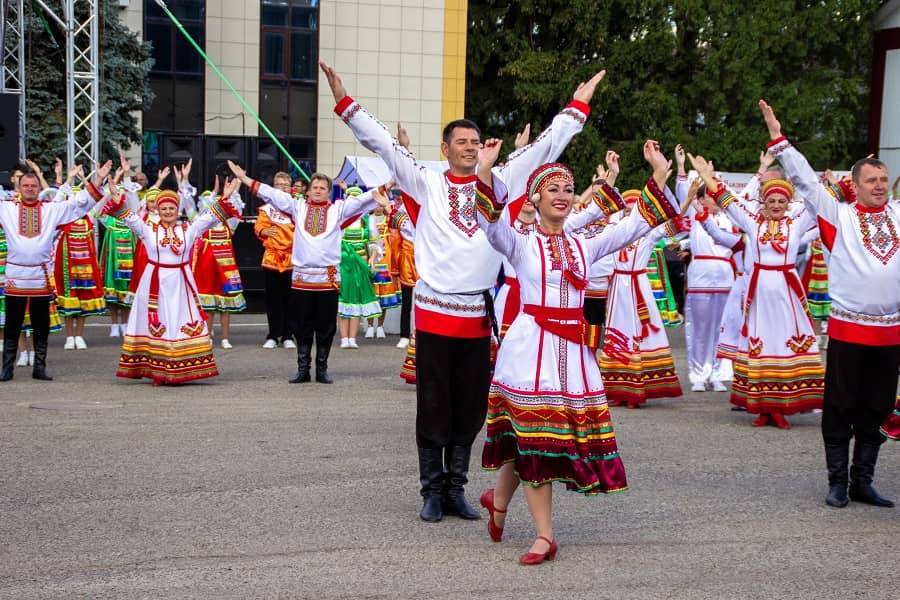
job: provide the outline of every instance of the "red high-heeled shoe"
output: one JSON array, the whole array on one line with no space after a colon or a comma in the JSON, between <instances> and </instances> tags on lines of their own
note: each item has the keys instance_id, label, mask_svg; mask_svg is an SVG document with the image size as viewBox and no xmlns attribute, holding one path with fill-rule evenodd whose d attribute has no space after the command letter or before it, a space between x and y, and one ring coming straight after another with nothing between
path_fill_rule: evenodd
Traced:
<instances>
[{"instance_id":1,"label":"red high-heeled shoe","mask_svg":"<svg viewBox=\"0 0 900 600\"><path fill-rule=\"evenodd\" d=\"M536 553L528 552L520 556L519 563L522 565L535 565L540 564L545 561L551 561L555 559L558 550L558 546L556 542L543 536L538 536L538 539L546 541L549 545L548 551L544 553Z\"/></svg>"},{"instance_id":2,"label":"red high-heeled shoe","mask_svg":"<svg viewBox=\"0 0 900 600\"><path fill-rule=\"evenodd\" d=\"M766 413L761 413L752 423L752 427L761 427L769 424L769 415Z\"/></svg>"},{"instance_id":3,"label":"red high-heeled shoe","mask_svg":"<svg viewBox=\"0 0 900 600\"><path fill-rule=\"evenodd\" d=\"M774 425L780 429L784 429L786 430L791 428L791 426L782 413L773 412L771 416Z\"/></svg>"},{"instance_id":4,"label":"red high-heeled shoe","mask_svg":"<svg viewBox=\"0 0 900 600\"><path fill-rule=\"evenodd\" d=\"M483 507L489 511L489 518L487 523L489 535L494 542L501 542L504 528L497 525L494 520L494 513L498 513L502 514L508 511L505 509L497 509L494 505L494 490L491 487L483 492L480 498L480 502Z\"/></svg>"}]
</instances>

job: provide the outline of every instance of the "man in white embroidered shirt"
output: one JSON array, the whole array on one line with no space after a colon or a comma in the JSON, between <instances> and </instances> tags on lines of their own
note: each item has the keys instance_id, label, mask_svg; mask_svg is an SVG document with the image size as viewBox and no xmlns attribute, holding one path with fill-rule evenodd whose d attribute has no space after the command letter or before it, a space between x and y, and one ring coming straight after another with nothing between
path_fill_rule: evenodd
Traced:
<instances>
[{"instance_id":1,"label":"man in white embroidered shirt","mask_svg":"<svg viewBox=\"0 0 900 600\"><path fill-rule=\"evenodd\" d=\"M828 282L832 305L828 328L829 340L827 356L822 427L829 481L827 504L838 508L846 506L849 500L885 507L893 507L893 502L879 494L872 485L879 448L885 439L878 429L893 410L900 364L900 206L888 203L889 176L886 165L873 157L860 160L852 167L852 185L829 194L803 156L782 134L781 127L771 107L761 99L759 103L770 135L769 151L776 156L809 209L816 213L822 240L829 253ZM849 440L855 438L853 457L848 483Z\"/></svg>"},{"instance_id":2,"label":"man in white embroidered shirt","mask_svg":"<svg viewBox=\"0 0 900 600\"><path fill-rule=\"evenodd\" d=\"M339 75L323 62L319 62L335 97L335 110L363 146L377 154L387 165L398 185L413 201L407 203L407 210L416 227L416 268L420 277L415 289L415 312L417 336L417 412L416 431L423 507L419 517L426 521L440 521L445 513L475 520L481 517L467 502L464 493L472 445L485 420L490 379L490 293L500 268L500 259L475 220L475 173L481 141L478 125L465 119L450 122L444 129L441 150L448 160L449 170L442 173L425 168L391 134L387 128L348 95ZM529 174L539 165L554 161L582 127L590 111L588 104L605 72L601 72L577 88L573 101L554 118L552 124L531 144L517 151L495 172L517 199L523 192Z\"/></svg>"}]
</instances>

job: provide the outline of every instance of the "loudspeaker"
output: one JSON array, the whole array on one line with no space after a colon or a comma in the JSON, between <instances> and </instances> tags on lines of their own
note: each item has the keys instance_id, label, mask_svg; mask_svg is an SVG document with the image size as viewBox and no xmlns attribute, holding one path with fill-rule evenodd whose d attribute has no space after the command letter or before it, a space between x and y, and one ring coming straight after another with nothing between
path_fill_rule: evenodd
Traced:
<instances>
[{"instance_id":1,"label":"loudspeaker","mask_svg":"<svg viewBox=\"0 0 900 600\"><path fill-rule=\"evenodd\" d=\"M205 157L207 186L211 188L215 176L219 175L220 185L224 185L224 179L233 177L231 171L227 164L228 159L247 169L251 177L253 176L249 169L248 139L241 137L219 136L205 136ZM247 190L242 188L241 195L245 203L244 215L252 214L248 211L250 195Z\"/></svg>"},{"instance_id":2,"label":"loudspeaker","mask_svg":"<svg viewBox=\"0 0 900 600\"><path fill-rule=\"evenodd\" d=\"M250 163L247 167L248 174L254 179L272 186L275 173L284 169L285 158L271 139L259 137L251 139L251 158ZM256 214L258 208L262 203L257 197L250 198L249 214Z\"/></svg>"},{"instance_id":3,"label":"loudspeaker","mask_svg":"<svg viewBox=\"0 0 900 600\"><path fill-rule=\"evenodd\" d=\"M204 172L203 150L202 135L195 135L163 134L161 138L161 163L172 167L177 166L181 167L189 160L193 159L192 168L189 177L190 183L198 189L198 193L212 186L211 179L207 179ZM169 178L165 183L175 187L174 173Z\"/></svg>"},{"instance_id":4,"label":"loudspeaker","mask_svg":"<svg viewBox=\"0 0 900 600\"><path fill-rule=\"evenodd\" d=\"M7 171L18 162L20 126L18 118L19 112L19 94L0 93L0 171Z\"/></svg>"}]
</instances>

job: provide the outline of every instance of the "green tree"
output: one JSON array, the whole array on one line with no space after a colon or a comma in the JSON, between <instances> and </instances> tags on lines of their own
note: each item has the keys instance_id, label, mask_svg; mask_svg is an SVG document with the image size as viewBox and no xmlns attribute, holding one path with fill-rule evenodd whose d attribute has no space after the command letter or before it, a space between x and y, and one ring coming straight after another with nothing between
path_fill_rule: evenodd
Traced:
<instances>
[{"instance_id":1,"label":"green tree","mask_svg":"<svg viewBox=\"0 0 900 600\"><path fill-rule=\"evenodd\" d=\"M608 147L623 155L622 186L637 187L646 175L640 148L645 138L659 139L668 155L677 143L712 158L722 170L753 170L767 137L755 102L763 96L775 106L786 130L818 168L845 167L865 152L872 37L870 21L881 3L873 0L820 0L816 2L760 0L753 3L718 0L610 0L526 1L474 0L469 3L467 115L480 123L488 135L511 138L527 122L544 127L580 82L602 67L609 71L593 102L593 111L583 133L576 138L564 156L584 184Z\"/></svg>"},{"instance_id":2,"label":"green tree","mask_svg":"<svg viewBox=\"0 0 900 600\"><path fill-rule=\"evenodd\" d=\"M115 157L120 149L141 142L141 133L134 112L142 110L152 102L153 94L148 81L148 74L152 65L150 45L142 41L138 34L130 31L119 19L119 9L113 0L102 0L100 7L100 85L99 90L101 157ZM46 171L56 156L65 156L67 130L66 113L65 34L55 22L47 20L37 5L26 5L28 17L26 60L27 151Z\"/></svg>"}]
</instances>

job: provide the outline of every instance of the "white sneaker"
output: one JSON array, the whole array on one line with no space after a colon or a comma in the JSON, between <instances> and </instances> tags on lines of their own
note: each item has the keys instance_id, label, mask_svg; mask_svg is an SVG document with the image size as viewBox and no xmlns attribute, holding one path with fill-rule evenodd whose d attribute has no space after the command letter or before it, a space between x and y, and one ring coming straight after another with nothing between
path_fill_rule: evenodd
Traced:
<instances>
[{"instance_id":1,"label":"white sneaker","mask_svg":"<svg viewBox=\"0 0 900 600\"><path fill-rule=\"evenodd\" d=\"M75 338L69 335L66 339L64 346L64 350L74 350L75 348Z\"/></svg>"},{"instance_id":2,"label":"white sneaker","mask_svg":"<svg viewBox=\"0 0 900 600\"><path fill-rule=\"evenodd\" d=\"M120 328L119 324L113 324L110 330L109 337L119 337L120 335Z\"/></svg>"},{"instance_id":3,"label":"white sneaker","mask_svg":"<svg viewBox=\"0 0 900 600\"><path fill-rule=\"evenodd\" d=\"M16 364L18 366L26 366L29 364L28 351L22 351L19 356L19 358Z\"/></svg>"},{"instance_id":4,"label":"white sneaker","mask_svg":"<svg viewBox=\"0 0 900 600\"><path fill-rule=\"evenodd\" d=\"M349 338L341 338L340 348L345 349L349 348L350 347L349 342Z\"/></svg>"},{"instance_id":5,"label":"white sneaker","mask_svg":"<svg viewBox=\"0 0 900 600\"><path fill-rule=\"evenodd\" d=\"M355 338L349 338L348 343L348 348L353 349L359 349L359 347Z\"/></svg>"},{"instance_id":6,"label":"white sneaker","mask_svg":"<svg viewBox=\"0 0 900 600\"><path fill-rule=\"evenodd\" d=\"M372 326L368 326L368 327L365 333L364 337L368 339L374 338L375 334L375 328Z\"/></svg>"},{"instance_id":7,"label":"white sneaker","mask_svg":"<svg viewBox=\"0 0 900 600\"><path fill-rule=\"evenodd\" d=\"M294 341L291 339L285 339L283 343L283 348L288 349L296 349L296 345Z\"/></svg>"},{"instance_id":8,"label":"white sneaker","mask_svg":"<svg viewBox=\"0 0 900 600\"><path fill-rule=\"evenodd\" d=\"M381 339L387 338L384 330L382 326L380 326L376 328L376 338Z\"/></svg>"},{"instance_id":9,"label":"white sneaker","mask_svg":"<svg viewBox=\"0 0 900 600\"><path fill-rule=\"evenodd\" d=\"M121 336L124 337L126 334L127 324L124 323L119 325L119 331Z\"/></svg>"},{"instance_id":10,"label":"white sneaker","mask_svg":"<svg viewBox=\"0 0 900 600\"><path fill-rule=\"evenodd\" d=\"M233 346L232 346L227 338L223 338L221 341L221 347L224 349L232 349Z\"/></svg>"},{"instance_id":11,"label":"white sneaker","mask_svg":"<svg viewBox=\"0 0 900 600\"><path fill-rule=\"evenodd\" d=\"M30 366L34 364L35 351L28 351L27 354L27 364Z\"/></svg>"},{"instance_id":12,"label":"white sneaker","mask_svg":"<svg viewBox=\"0 0 900 600\"><path fill-rule=\"evenodd\" d=\"M408 347L410 342L409 338L403 337L397 342L396 348L400 349L404 349Z\"/></svg>"},{"instance_id":13,"label":"white sneaker","mask_svg":"<svg viewBox=\"0 0 900 600\"><path fill-rule=\"evenodd\" d=\"M712 390L716 392L727 392L728 388L720 381L715 380L713 381L712 382Z\"/></svg>"},{"instance_id":14,"label":"white sneaker","mask_svg":"<svg viewBox=\"0 0 900 600\"><path fill-rule=\"evenodd\" d=\"M706 387L704 382L696 382L691 385L691 391L694 392L704 392L706 391Z\"/></svg>"},{"instance_id":15,"label":"white sneaker","mask_svg":"<svg viewBox=\"0 0 900 600\"><path fill-rule=\"evenodd\" d=\"M76 336L74 341L75 347L75 349L81 350L86 349L88 347L85 341L82 336Z\"/></svg>"},{"instance_id":16,"label":"white sneaker","mask_svg":"<svg viewBox=\"0 0 900 600\"><path fill-rule=\"evenodd\" d=\"M262 347L265 349L273 349L277 347L277 341L273 339L267 339L263 345Z\"/></svg>"}]
</instances>

